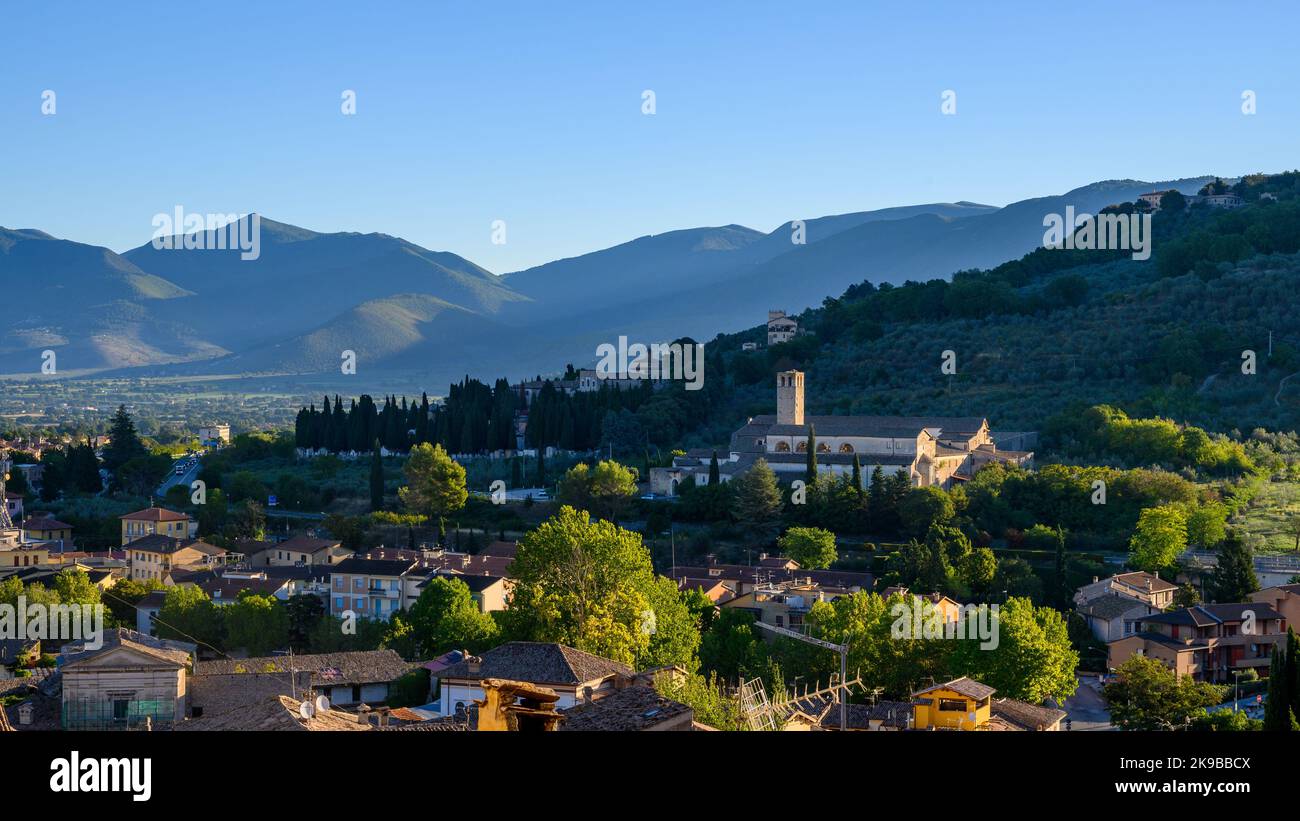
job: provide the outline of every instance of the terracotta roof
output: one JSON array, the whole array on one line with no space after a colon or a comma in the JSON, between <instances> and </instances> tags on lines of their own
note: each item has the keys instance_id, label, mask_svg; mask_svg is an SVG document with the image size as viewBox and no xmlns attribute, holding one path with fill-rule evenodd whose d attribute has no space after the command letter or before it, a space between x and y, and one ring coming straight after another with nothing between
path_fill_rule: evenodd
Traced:
<instances>
[{"instance_id":1,"label":"terracotta roof","mask_svg":"<svg viewBox=\"0 0 1300 821\"><path fill-rule=\"evenodd\" d=\"M196 646L188 643L155 638L124 628L116 628L103 633L103 645L98 649L77 649L80 645L70 648L63 653L59 670L65 670L71 665L97 656L119 647L124 647L155 658L162 662L183 667L190 665Z\"/></svg>"},{"instance_id":2,"label":"terracotta roof","mask_svg":"<svg viewBox=\"0 0 1300 821\"><path fill-rule=\"evenodd\" d=\"M518 550L518 546L516 542L502 541L494 541L476 555L485 556L493 556L504 557L513 559L517 554Z\"/></svg>"},{"instance_id":3,"label":"terracotta roof","mask_svg":"<svg viewBox=\"0 0 1300 821\"><path fill-rule=\"evenodd\" d=\"M346 574L376 576L400 576L416 568L418 563L412 560L393 560L349 558L330 567L330 574Z\"/></svg>"},{"instance_id":4,"label":"terracotta roof","mask_svg":"<svg viewBox=\"0 0 1300 821\"><path fill-rule=\"evenodd\" d=\"M805 415L804 425L777 425L776 415L761 415L753 417L746 427L769 426L768 432L778 435L807 435L807 425L813 425L818 435L914 438L923 430L939 428L941 438L946 435L971 434L978 432L987 422L984 417L950 417L928 416L921 417L891 416Z\"/></svg>"},{"instance_id":5,"label":"terracotta roof","mask_svg":"<svg viewBox=\"0 0 1300 821\"><path fill-rule=\"evenodd\" d=\"M618 674L629 674L634 672L626 665L557 643L521 642L510 642L480 654L478 671L471 673L469 667L474 657L449 666L438 673L438 679L462 679L479 680L489 678L498 678L538 684L576 685Z\"/></svg>"},{"instance_id":6,"label":"terracotta roof","mask_svg":"<svg viewBox=\"0 0 1300 821\"><path fill-rule=\"evenodd\" d=\"M467 586L471 593L476 592L481 592L499 582L503 581L503 577L484 575L472 575L444 572L438 572L431 575L416 585L417 589L422 589L435 579L439 578L459 581Z\"/></svg>"},{"instance_id":7,"label":"terracotta roof","mask_svg":"<svg viewBox=\"0 0 1300 821\"><path fill-rule=\"evenodd\" d=\"M1141 571L1120 574L1116 574L1112 579L1143 592L1161 592L1178 589L1176 585L1156 575ZM1148 581L1151 586L1148 588Z\"/></svg>"},{"instance_id":8,"label":"terracotta roof","mask_svg":"<svg viewBox=\"0 0 1300 821\"><path fill-rule=\"evenodd\" d=\"M282 542L270 545L269 549L299 552L312 554L341 546L341 542L337 540L315 538L304 535L299 535Z\"/></svg>"},{"instance_id":9,"label":"terracotta roof","mask_svg":"<svg viewBox=\"0 0 1300 821\"><path fill-rule=\"evenodd\" d=\"M687 705L661 695L652 687L645 685L628 687L589 703L581 703L562 711L565 719L558 728L562 731L644 731L688 713L693 719L693 709Z\"/></svg>"},{"instance_id":10,"label":"terracotta roof","mask_svg":"<svg viewBox=\"0 0 1300 821\"><path fill-rule=\"evenodd\" d=\"M223 659L199 662L195 668L195 675L214 675L244 673L287 673L291 669L311 672L313 685L326 686L391 682L418 665L405 661L391 649L285 656L254 657L243 659Z\"/></svg>"},{"instance_id":11,"label":"terracotta roof","mask_svg":"<svg viewBox=\"0 0 1300 821\"><path fill-rule=\"evenodd\" d=\"M997 689L983 684L968 677L962 677L945 683L937 684L917 691L912 695L916 696L942 689L958 693L974 699L981 699L991 696Z\"/></svg>"},{"instance_id":12,"label":"terracotta roof","mask_svg":"<svg viewBox=\"0 0 1300 821\"><path fill-rule=\"evenodd\" d=\"M791 570L780 568L724 564L714 564L703 566L678 566L671 571L675 580L684 578L699 579L715 579L753 584L756 573L763 581L782 582L810 579L817 585L850 588L854 587L869 590L874 586L873 575L865 572L803 569Z\"/></svg>"},{"instance_id":13,"label":"terracotta roof","mask_svg":"<svg viewBox=\"0 0 1300 821\"><path fill-rule=\"evenodd\" d=\"M167 521L182 521L190 519L188 515L167 509L156 507L151 507L146 509L127 514L118 518L126 520L137 520L158 522Z\"/></svg>"},{"instance_id":14,"label":"terracotta roof","mask_svg":"<svg viewBox=\"0 0 1300 821\"><path fill-rule=\"evenodd\" d=\"M1203 604L1172 611L1145 616L1139 620L1144 623L1156 623L1186 625L1201 627L1244 620L1246 611L1253 612L1256 619L1278 619L1282 616L1268 604L1252 602L1244 603Z\"/></svg>"},{"instance_id":15,"label":"terracotta roof","mask_svg":"<svg viewBox=\"0 0 1300 821\"><path fill-rule=\"evenodd\" d=\"M1111 593L1088 602L1078 607L1078 612L1101 619L1110 620L1136 609L1142 608L1149 609L1145 603L1130 597Z\"/></svg>"},{"instance_id":16,"label":"terracotta roof","mask_svg":"<svg viewBox=\"0 0 1300 821\"><path fill-rule=\"evenodd\" d=\"M355 715L334 709L319 711L310 719L304 719L299 712L300 702L286 695L274 695L217 715L204 714L201 718L189 720L178 725L174 728L183 731L369 731L371 727L358 721Z\"/></svg>"},{"instance_id":17,"label":"terracotta roof","mask_svg":"<svg viewBox=\"0 0 1300 821\"><path fill-rule=\"evenodd\" d=\"M51 530L72 529L72 525L65 523L50 516L32 516L25 519L22 526L24 530Z\"/></svg>"},{"instance_id":18,"label":"terracotta roof","mask_svg":"<svg viewBox=\"0 0 1300 821\"><path fill-rule=\"evenodd\" d=\"M465 575L486 575L510 578L509 570L514 561L514 557L483 554L473 554L449 553L451 552L420 561L423 568Z\"/></svg>"},{"instance_id":19,"label":"terracotta roof","mask_svg":"<svg viewBox=\"0 0 1300 821\"><path fill-rule=\"evenodd\" d=\"M416 722L399 724L392 724L384 727L376 728L380 731L431 732L465 732L472 729L466 719L455 716L448 716Z\"/></svg>"},{"instance_id":20,"label":"terracotta roof","mask_svg":"<svg viewBox=\"0 0 1300 821\"><path fill-rule=\"evenodd\" d=\"M212 599L219 599L223 601L231 601L237 599L240 593L246 591L259 595L271 596L285 584L284 580L230 577L218 577L204 580L197 585Z\"/></svg>"},{"instance_id":21,"label":"terracotta roof","mask_svg":"<svg viewBox=\"0 0 1300 821\"><path fill-rule=\"evenodd\" d=\"M123 547L127 551L144 551L157 553L170 554L186 548L191 548L208 555L220 555L226 553L225 549L194 539L182 539L161 534L149 534L129 542Z\"/></svg>"},{"instance_id":22,"label":"terracotta roof","mask_svg":"<svg viewBox=\"0 0 1300 821\"><path fill-rule=\"evenodd\" d=\"M992 714L1026 730L1043 730L1054 725L1066 717L1066 711L1054 708L1033 705L1026 702L1009 699L1000 699L992 701L991 708Z\"/></svg>"}]
</instances>

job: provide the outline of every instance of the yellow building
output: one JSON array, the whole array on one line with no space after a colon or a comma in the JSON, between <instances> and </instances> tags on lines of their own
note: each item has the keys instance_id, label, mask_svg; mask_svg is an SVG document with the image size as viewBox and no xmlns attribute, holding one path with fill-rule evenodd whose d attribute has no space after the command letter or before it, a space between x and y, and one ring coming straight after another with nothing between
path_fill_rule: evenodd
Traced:
<instances>
[{"instance_id":1,"label":"yellow building","mask_svg":"<svg viewBox=\"0 0 1300 821\"><path fill-rule=\"evenodd\" d=\"M995 689L967 677L963 677L946 683L934 685L913 694L914 729L938 730L981 730L988 722L991 716L991 698Z\"/></svg>"},{"instance_id":2,"label":"yellow building","mask_svg":"<svg viewBox=\"0 0 1300 821\"><path fill-rule=\"evenodd\" d=\"M158 507L151 507L144 510L134 512L121 517L121 544L125 546L131 542L146 536L155 535L165 536L177 539L187 539L196 535L193 520L185 514Z\"/></svg>"},{"instance_id":3,"label":"yellow building","mask_svg":"<svg viewBox=\"0 0 1300 821\"><path fill-rule=\"evenodd\" d=\"M25 545L20 547L0 549L0 568L47 566L50 562L48 549L42 546Z\"/></svg>"},{"instance_id":4,"label":"yellow building","mask_svg":"<svg viewBox=\"0 0 1300 821\"><path fill-rule=\"evenodd\" d=\"M67 544L71 544L72 532L72 526L56 519L48 513L35 513L31 516L26 518L23 523L22 528L28 541L59 541Z\"/></svg>"}]
</instances>

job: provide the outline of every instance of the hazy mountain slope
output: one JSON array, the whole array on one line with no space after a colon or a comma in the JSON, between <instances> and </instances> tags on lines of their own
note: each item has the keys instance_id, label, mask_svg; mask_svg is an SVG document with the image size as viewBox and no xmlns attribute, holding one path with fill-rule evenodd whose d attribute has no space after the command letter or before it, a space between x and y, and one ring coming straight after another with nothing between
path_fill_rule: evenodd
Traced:
<instances>
[{"instance_id":1,"label":"hazy mountain slope","mask_svg":"<svg viewBox=\"0 0 1300 821\"><path fill-rule=\"evenodd\" d=\"M405 240L382 234L333 233L323 234L262 218L260 254L255 260L242 260L240 250L160 250L146 244L124 255L143 268L185 285L198 296L186 306L196 326L231 349L247 348L300 336L329 318L368 301L403 294L424 294L476 313L494 314L506 303L526 300L488 271L452 253L430 251Z\"/></svg>"},{"instance_id":2,"label":"hazy mountain slope","mask_svg":"<svg viewBox=\"0 0 1300 821\"><path fill-rule=\"evenodd\" d=\"M987 268L1018 257L1042 244L1044 215L1063 212L1068 204L1080 212L1095 213L1107 205L1129 200L1154 189L1174 188L1192 194L1211 178L1201 177L1168 182L1108 181L1085 186L1062 195L1020 201L988 213L959 218L924 214L904 219L868 222L784 253L761 264L736 272L736 277L676 294L667 305L652 297L626 307L621 315L634 316L643 332L654 337L690 335L700 339L750 326L774 307L793 313L820 304L825 297L841 294L848 285L862 281L899 283L911 279L949 278L954 271L972 268ZM571 321L570 327L613 333L620 325L596 313Z\"/></svg>"},{"instance_id":3,"label":"hazy mountain slope","mask_svg":"<svg viewBox=\"0 0 1300 821\"><path fill-rule=\"evenodd\" d=\"M517 306L505 313L505 317L521 324L562 316L574 316L640 302L644 295L652 291L660 301L679 291L695 289L713 282L733 279L759 264L799 246L792 245L791 222L766 234L738 225L680 230L642 237L626 243L505 275L508 286L533 298L537 305ZM915 205L805 219L805 242L811 244L865 223L902 219L919 214L934 214L955 218L995 211L994 207L962 202ZM535 310L538 306L546 309L541 315Z\"/></svg>"},{"instance_id":4,"label":"hazy mountain slope","mask_svg":"<svg viewBox=\"0 0 1300 821\"><path fill-rule=\"evenodd\" d=\"M739 252L765 236L761 233L736 224L721 227L688 229L641 237L629 242L576 257L562 259L502 277L509 287L532 298L536 305L516 306L507 313L508 318L521 322L577 313L589 308L604 308L634 300L634 296L652 289L660 293L681 289L744 261Z\"/></svg>"},{"instance_id":5,"label":"hazy mountain slope","mask_svg":"<svg viewBox=\"0 0 1300 821\"><path fill-rule=\"evenodd\" d=\"M340 373L341 357L344 351L355 351L358 375L377 369L405 368L427 370L444 375L464 371L466 359L488 320L481 315L426 294L401 294L365 302L347 310L308 332L280 341L255 347L243 352L187 368L187 372L210 373Z\"/></svg>"},{"instance_id":6,"label":"hazy mountain slope","mask_svg":"<svg viewBox=\"0 0 1300 821\"><path fill-rule=\"evenodd\" d=\"M962 201L955 203L935 203L919 205L894 207L854 213L821 217L804 221L805 235L805 246L818 243L832 236L868 223L884 221L901 220L923 215L931 215L954 219L991 213L997 211L997 207ZM792 243L793 223L787 222L744 250L747 261L758 264L799 248Z\"/></svg>"},{"instance_id":7,"label":"hazy mountain slope","mask_svg":"<svg viewBox=\"0 0 1300 821\"><path fill-rule=\"evenodd\" d=\"M180 361L226 353L179 320L175 307L191 293L167 280L145 272L109 249L58 239L41 231L0 229L0 281L12 298L5 301L6 320L0 327L0 373L39 372L44 349L56 352L59 373Z\"/></svg>"}]
</instances>

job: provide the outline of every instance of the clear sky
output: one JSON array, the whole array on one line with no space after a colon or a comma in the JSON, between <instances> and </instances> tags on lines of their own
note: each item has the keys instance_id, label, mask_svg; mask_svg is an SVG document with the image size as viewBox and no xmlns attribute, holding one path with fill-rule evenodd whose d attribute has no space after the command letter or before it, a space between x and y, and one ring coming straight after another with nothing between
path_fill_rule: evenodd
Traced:
<instances>
[{"instance_id":1,"label":"clear sky","mask_svg":"<svg viewBox=\"0 0 1300 821\"><path fill-rule=\"evenodd\" d=\"M724 2L640 3L226 2L207 5L56 2L9 4L0 17L0 223L124 250L150 240L153 215L180 205L192 212L252 212L319 231L380 231L460 254L500 273L677 228L736 223L767 231L790 219L932 201L970 200L999 205L1113 178L1161 179L1295 168L1300 119L1295 3L1122 3L818 2ZM343 90L357 92L357 114L340 113ZM957 115L941 114L941 93L956 91ZM492 245L491 223L506 220L506 245ZM41 115L41 94L56 92L56 115ZM642 91L656 92L656 114L642 115ZM1257 114L1243 116L1241 94L1256 92Z\"/></svg>"}]
</instances>

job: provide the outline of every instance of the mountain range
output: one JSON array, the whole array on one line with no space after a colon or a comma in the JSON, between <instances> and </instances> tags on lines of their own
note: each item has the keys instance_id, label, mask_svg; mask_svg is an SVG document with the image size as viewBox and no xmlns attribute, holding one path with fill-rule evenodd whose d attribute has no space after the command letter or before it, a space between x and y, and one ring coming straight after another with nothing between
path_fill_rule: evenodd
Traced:
<instances>
[{"instance_id":1,"label":"mountain range","mask_svg":"<svg viewBox=\"0 0 1300 821\"><path fill-rule=\"evenodd\" d=\"M259 216L260 246L257 260L243 260L238 249L215 250L210 235L192 251L176 236L173 251L148 243L121 254L32 230L0 229L0 278L14 295L0 339L0 375L38 372L44 349L57 352L59 374L202 375L272 375L318 379L338 375L342 351L356 351L359 371L410 375L434 387L465 375L521 377L594 361L596 345L625 334L634 341L668 341L685 335L702 340L764 322L769 308L796 314L862 280L895 283L949 276L958 269L986 268L1020 256L1042 243L1044 215L1063 212L1067 205L1089 214L1152 190L1172 188L1194 194L1210 176L1162 182L1127 180L1095 183L1060 195L1019 201L1001 208L969 202L935 203L828 216L782 225L767 234L741 225L684 229L640 238L609 248L499 276L454 253L430 250L386 233L320 233Z\"/></svg>"}]
</instances>

